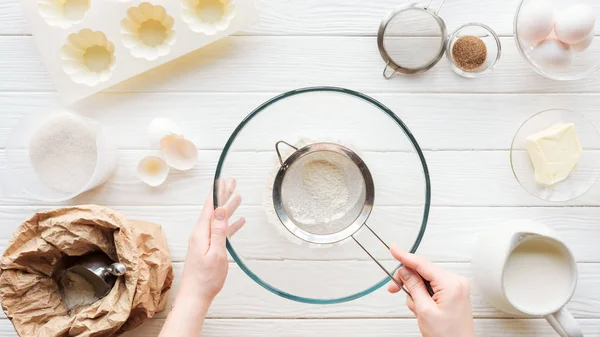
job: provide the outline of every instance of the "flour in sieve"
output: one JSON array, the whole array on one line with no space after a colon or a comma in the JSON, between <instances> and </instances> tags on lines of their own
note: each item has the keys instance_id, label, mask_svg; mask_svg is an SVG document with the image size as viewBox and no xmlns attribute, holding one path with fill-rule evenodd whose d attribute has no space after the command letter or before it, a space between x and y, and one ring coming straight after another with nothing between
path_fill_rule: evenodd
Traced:
<instances>
[{"instance_id":1,"label":"flour in sieve","mask_svg":"<svg viewBox=\"0 0 600 337\"><path fill-rule=\"evenodd\" d=\"M345 156L329 151L322 151L308 155L304 158L299 159L290 169L286 175L282 194L286 211L292 220L302 229L315 234L329 234L337 232L352 224L347 221L337 221L346 217L349 211L354 208L359 200L360 189L351 190L353 182L357 184L356 178L360 176L355 164Z\"/></svg>"},{"instance_id":2,"label":"flour in sieve","mask_svg":"<svg viewBox=\"0 0 600 337\"><path fill-rule=\"evenodd\" d=\"M97 147L96 143L97 133L82 118L70 113L60 113L52 116L45 120L30 140L29 147L29 156L32 167L43 183L59 191L70 193L77 192L83 188L92 176L96 167L97 159Z\"/></svg>"}]
</instances>

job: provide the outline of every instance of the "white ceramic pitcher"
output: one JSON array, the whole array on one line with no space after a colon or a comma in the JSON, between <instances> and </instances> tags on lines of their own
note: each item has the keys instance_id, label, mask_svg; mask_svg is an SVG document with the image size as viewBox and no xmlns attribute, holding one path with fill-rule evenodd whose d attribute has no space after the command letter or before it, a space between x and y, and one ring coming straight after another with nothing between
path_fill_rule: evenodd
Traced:
<instances>
[{"instance_id":1,"label":"white ceramic pitcher","mask_svg":"<svg viewBox=\"0 0 600 337\"><path fill-rule=\"evenodd\" d=\"M576 337L583 336L581 328L565 307L572 297L576 287L578 275L577 266L572 253L554 231L542 224L531 221L517 221L512 223L499 225L492 230L482 235L477 246L473 259L473 264L474 281L487 301L500 310L512 315L523 315L535 317L544 317L561 337ZM556 285L555 291L548 291L547 297L540 298L540 302L548 302L549 305L537 303L529 298L530 289L513 290L519 287L530 287L534 279L529 277L531 273L538 273L533 269L522 269L524 275L529 275L520 282L515 282L513 276L515 272L515 260L525 255L516 255L516 249L526 243L530 246L534 241L542 247L547 244L561 254L558 259L548 259L548 262L557 261L563 262L552 270L565 270L560 278L563 282L556 282L556 278L546 275L539 275L540 279L545 279L549 283L539 282L540 289L532 289L539 292L543 287L550 288ZM510 267L511 277L509 282L506 273ZM534 249L530 256L539 254ZM510 259L511 265L507 268Z\"/></svg>"}]
</instances>

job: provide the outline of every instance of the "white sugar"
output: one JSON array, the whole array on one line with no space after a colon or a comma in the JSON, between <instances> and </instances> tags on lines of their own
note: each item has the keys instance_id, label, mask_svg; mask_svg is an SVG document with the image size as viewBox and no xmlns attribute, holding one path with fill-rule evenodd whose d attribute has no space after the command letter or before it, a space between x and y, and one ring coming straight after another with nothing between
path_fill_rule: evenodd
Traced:
<instances>
[{"instance_id":1,"label":"white sugar","mask_svg":"<svg viewBox=\"0 0 600 337\"><path fill-rule=\"evenodd\" d=\"M62 113L50 117L43 123L31 139L29 146L29 155L32 166L42 182L50 187L63 192L72 193L80 191L90 179L94 172L97 161L97 147L96 143L97 133L81 117L68 113Z\"/></svg>"}]
</instances>

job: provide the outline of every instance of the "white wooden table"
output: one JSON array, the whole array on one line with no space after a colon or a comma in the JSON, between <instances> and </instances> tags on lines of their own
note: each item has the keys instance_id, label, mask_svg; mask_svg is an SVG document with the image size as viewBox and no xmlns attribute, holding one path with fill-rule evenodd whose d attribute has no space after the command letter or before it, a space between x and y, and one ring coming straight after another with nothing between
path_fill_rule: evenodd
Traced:
<instances>
[{"instance_id":1,"label":"white wooden table","mask_svg":"<svg viewBox=\"0 0 600 337\"><path fill-rule=\"evenodd\" d=\"M433 204L427 233L419 252L457 273L470 276L471 251L479 231L517 217L537 219L556 229L572 247L580 268L580 283L569 307L589 337L600 335L600 184L584 197L565 206L545 203L526 194L511 174L508 150L513 134L522 121L534 113L549 108L569 108L583 113L600 127L600 73L581 81L561 83L544 79L533 72L519 56L512 38L512 20L517 1L448 0L442 12L450 31L471 20L490 24L501 35L503 56L495 72L480 80L465 80L453 74L444 58L432 71L417 77L397 77L387 82L380 76L383 66L375 42L375 33L383 15L398 4L399 0L261 0L261 22L256 27L187 56L90 99L74 109L113 126L119 135L121 162L115 180L72 203L95 203L115 208L130 216L163 224L170 245L175 271L180 277L189 234L209 186L220 150L237 123L256 106L278 93L299 87L318 85L343 86L373 95L391 108L405 121L424 149L432 175ZM330 306L313 306L284 300L258 287L232 262L228 282L210 310L205 336L419 336L416 321L404 305L404 297L388 295L384 289L354 302ZM5 136L18 119L32 111L60 107L60 103L34 45L17 0L1 0L0 9L0 166L4 163ZM191 173L171 175L168 186L154 190L123 181L133 181L133 167L145 150L145 127L152 117L166 115L185 123L200 150L200 163ZM511 318L489 306L473 288L473 307L478 336L551 336L555 333L540 319ZM0 200L0 245L4 248L14 228L36 210L52 207L23 197ZM128 336L157 336L167 313L162 313ZM0 319L0 336L16 336L8 319ZM177 279L172 294L179 289ZM308 267L310 260L299 264Z\"/></svg>"}]
</instances>

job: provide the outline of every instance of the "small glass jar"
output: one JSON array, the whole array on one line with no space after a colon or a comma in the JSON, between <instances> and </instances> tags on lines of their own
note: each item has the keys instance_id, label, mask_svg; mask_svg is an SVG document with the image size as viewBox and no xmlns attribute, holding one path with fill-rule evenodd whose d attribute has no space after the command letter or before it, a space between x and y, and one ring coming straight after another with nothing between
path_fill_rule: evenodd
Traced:
<instances>
[{"instance_id":1,"label":"small glass jar","mask_svg":"<svg viewBox=\"0 0 600 337\"><path fill-rule=\"evenodd\" d=\"M499 38L495 32L488 26L480 23L468 23L455 30L447 41L446 54L452 70L459 75L466 78L477 78L482 77L490 73L499 61L501 54L501 43ZM486 61L478 68L471 71L465 70L458 66L453 54L453 49L454 45L460 38L467 36L474 36L480 39L485 44L487 51Z\"/></svg>"}]
</instances>

